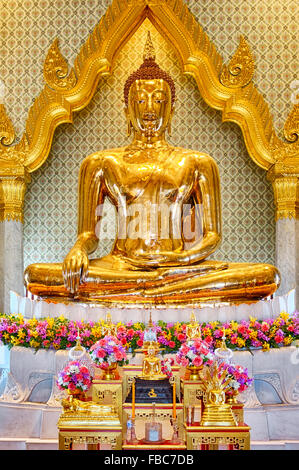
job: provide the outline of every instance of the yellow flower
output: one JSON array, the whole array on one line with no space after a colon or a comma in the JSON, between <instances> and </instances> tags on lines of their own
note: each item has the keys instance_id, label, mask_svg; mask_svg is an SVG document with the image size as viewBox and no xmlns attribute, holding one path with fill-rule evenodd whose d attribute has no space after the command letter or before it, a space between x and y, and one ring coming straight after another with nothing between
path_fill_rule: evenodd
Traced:
<instances>
[{"instance_id":1,"label":"yellow flower","mask_svg":"<svg viewBox=\"0 0 299 470\"><path fill-rule=\"evenodd\" d=\"M293 339L291 336L286 336L288 337L285 337L283 341L285 345L288 345L292 343Z\"/></svg>"},{"instance_id":2,"label":"yellow flower","mask_svg":"<svg viewBox=\"0 0 299 470\"><path fill-rule=\"evenodd\" d=\"M237 338L237 343L238 347L242 348L243 347L245 346L245 340L241 338Z\"/></svg>"},{"instance_id":3,"label":"yellow flower","mask_svg":"<svg viewBox=\"0 0 299 470\"><path fill-rule=\"evenodd\" d=\"M65 321L65 317L62 315L61 314L58 318L59 321L64 322Z\"/></svg>"},{"instance_id":4,"label":"yellow flower","mask_svg":"<svg viewBox=\"0 0 299 470\"><path fill-rule=\"evenodd\" d=\"M21 344L20 343L19 339L15 337L11 337L11 344L14 346L19 345L17 344Z\"/></svg>"},{"instance_id":5,"label":"yellow flower","mask_svg":"<svg viewBox=\"0 0 299 470\"><path fill-rule=\"evenodd\" d=\"M209 328L204 328L203 331L204 335L207 336L212 336L212 330Z\"/></svg>"},{"instance_id":6,"label":"yellow flower","mask_svg":"<svg viewBox=\"0 0 299 470\"><path fill-rule=\"evenodd\" d=\"M36 338L38 336L38 332L35 330L29 330L30 336L34 338Z\"/></svg>"},{"instance_id":7,"label":"yellow flower","mask_svg":"<svg viewBox=\"0 0 299 470\"><path fill-rule=\"evenodd\" d=\"M48 317L47 316L46 322L47 320L48 327L49 329L53 328L54 322L54 318Z\"/></svg>"},{"instance_id":8,"label":"yellow flower","mask_svg":"<svg viewBox=\"0 0 299 470\"><path fill-rule=\"evenodd\" d=\"M285 321L287 321L288 317L289 319L289 314L286 312L284 311L280 313L280 317Z\"/></svg>"},{"instance_id":9,"label":"yellow flower","mask_svg":"<svg viewBox=\"0 0 299 470\"><path fill-rule=\"evenodd\" d=\"M230 337L232 335L232 331L229 327L228 329L225 329L225 335L226 337Z\"/></svg>"},{"instance_id":10,"label":"yellow flower","mask_svg":"<svg viewBox=\"0 0 299 470\"><path fill-rule=\"evenodd\" d=\"M250 331L249 335L250 339L256 340L257 338L257 334L258 332L253 330L251 331Z\"/></svg>"},{"instance_id":11,"label":"yellow flower","mask_svg":"<svg viewBox=\"0 0 299 470\"><path fill-rule=\"evenodd\" d=\"M19 330L18 333L18 338L20 339L24 339L26 337L26 333L22 330Z\"/></svg>"},{"instance_id":12,"label":"yellow flower","mask_svg":"<svg viewBox=\"0 0 299 470\"><path fill-rule=\"evenodd\" d=\"M19 323L23 323L24 322L24 318L22 314L20 314L17 316Z\"/></svg>"},{"instance_id":13,"label":"yellow flower","mask_svg":"<svg viewBox=\"0 0 299 470\"><path fill-rule=\"evenodd\" d=\"M29 343L32 348L37 348L39 346L39 342L35 341L36 340L31 340L30 343Z\"/></svg>"},{"instance_id":14,"label":"yellow flower","mask_svg":"<svg viewBox=\"0 0 299 470\"><path fill-rule=\"evenodd\" d=\"M250 326L254 326L256 321L257 321L257 318L255 318L251 316L249 316L250 322Z\"/></svg>"},{"instance_id":15,"label":"yellow flower","mask_svg":"<svg viewBox=\"0 0 299 470\"><path fill-rule=\"evenodd\" d=\"M271 348L270 347L269 343L265 342L264 342L262 346L263 347L263 351L267 351Z\"/></svg>"},{"instance_id":16,"label":"yellow flower","mask_svg":"<svg viewBox=\"0 0 299 470\"><path fill-rule=\"evenodd\" d=\"M236 321L231 321L231 327L233 331L237 331L239 325L238 324Z\"/></svg>"}]
</instances>

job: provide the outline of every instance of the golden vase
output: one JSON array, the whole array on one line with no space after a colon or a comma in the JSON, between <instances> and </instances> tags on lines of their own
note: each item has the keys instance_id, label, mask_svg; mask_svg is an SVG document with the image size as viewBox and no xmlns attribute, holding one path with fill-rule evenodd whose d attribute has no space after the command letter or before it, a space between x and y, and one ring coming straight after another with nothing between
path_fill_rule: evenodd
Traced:
<instances>
[{"instance_id":1,"label":"golden vase","mask_svg":"<svg viewBox=\"0 0 299 470\"><path fill-rule=\"evenodd\" d=\"M226 392L226 403L230 404L234 404L238 403L237 398L238 394L239 394L238 390L230 389L229 392Z\"/></svg>"},{"instance_id":2,"label":"golden vase","mask_svg":"<svg viewBox=\"0 0 299 470\"><path fill-rule=\"evenodd\" d=\"M200 376L200 372L202 371L203 367L203 365L199 366L188 366L186 367L185 380L196 381L202 381L201 377Z\"/></svg>"},{"instance_id":3,"label":"golden vase","mask_svg":"<svg viewBox=\"0 0 299 470\"><path fill-rule=\"evenodd\" d=\"M109 366L105 368L100 367L101 371L102 371L101 380L107 380L107 381L116 379L117 371L117 362L113 363Z\"/></svg>"}]
</instances>

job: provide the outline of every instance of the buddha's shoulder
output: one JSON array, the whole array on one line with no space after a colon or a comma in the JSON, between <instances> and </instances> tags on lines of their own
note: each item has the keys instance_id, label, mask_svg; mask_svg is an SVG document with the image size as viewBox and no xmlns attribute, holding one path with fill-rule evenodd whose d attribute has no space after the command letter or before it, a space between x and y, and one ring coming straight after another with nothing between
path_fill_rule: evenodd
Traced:
<instances>
[{"instance_id":1,"label":"buddha's shoulder","mask_svg":"<svg viewBox=\"0 0 299 470\"><path fill-rule=\"evenodd\" d=\"M115 157L118 157L124 154L126 147L117 147L119 148L115 148L99 150L85 157L85 160L103 160Z\"/></svg>"},{"instance_id":2,"label":"buddha's shoulder","mask_svg":"<svg viewBox=\"0 0 299 470\"><path fill-rule=\"evenodd\" d=\"M198 160L205 161L203 160L210 161L215 162L215 161L212 156L205 152L199 150L183 148L184 147L174 147L173 151L175 156L177 155L178 157L183 156L189 159L194 161Z\"/></svg>"}]
</instances>

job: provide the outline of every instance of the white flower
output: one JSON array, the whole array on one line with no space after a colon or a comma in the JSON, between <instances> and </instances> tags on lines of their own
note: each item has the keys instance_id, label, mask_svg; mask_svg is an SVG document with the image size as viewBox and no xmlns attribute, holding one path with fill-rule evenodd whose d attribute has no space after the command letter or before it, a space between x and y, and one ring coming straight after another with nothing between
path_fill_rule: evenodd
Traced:
<instances>
[{"instance_id":1,"label":"white flower","mask_svg":"<svg viewBox=\"0 0 299 470\"><path fill-rule=\"evenodd\" d=\"M229 383L230 387L236 390L238 390L240 386L239 382L236 380L231 380Z\"/></svg>"},{"instance_id":2,"label":"white flower","mask_svg":"<svg viewBox=\"0 0 299 470\"><path fill-rule=\"evenodd\" d=\"M78 374L80 371L78 366L72 365L69 368L70 375L71 374Z\"/></svg>"},{"instance_id":3,"label":"white flower","mask_svg":"<svg viewBox=\"0 0 299 470\"><path fill-rule=\"evenodd\" d=\"M191 359L192 361L196 356L196 354L192 353L194 352L190 350L187 354L187 357Z\"/></svg>"}]
</instances>

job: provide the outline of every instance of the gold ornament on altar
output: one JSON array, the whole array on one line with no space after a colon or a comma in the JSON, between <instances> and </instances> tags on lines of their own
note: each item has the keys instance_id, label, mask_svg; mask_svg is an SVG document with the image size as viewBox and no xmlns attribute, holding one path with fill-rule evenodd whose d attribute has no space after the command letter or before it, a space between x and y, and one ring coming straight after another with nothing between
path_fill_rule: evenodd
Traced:
<instances>
[{"instance_id":1,"label":"gold ornament on altar","mask_svg":"<svg viewBox=\"0 0 299 470\"><path fill-rule=\"evenodd\" d=\"M138 377L145 380L162 380L168 377L162 372L161 367L161 359L156 355L158 351L155 347L151 346L147 348L147 353L143 359L142 370L142 374Z\"/></svg>"},{"instance_id":2,"label":"gold ornament on altar","mask_svg":"<svg viewBox=\"0 0 299 470\"><path fill-rule=\"evenodd\" d=\"M194 313L193 311L190 317L190 323L186 325L186 332L187 340L191 340L195 338L201 338L201 328L199 323L197 321Z\"/></svg>"},{"instance_id":3,"label":"gold ornament on altar","mask_svg":"<svg viewBox=\"0 0 299 470\"><path fill-rule=\"evenodd\" d=\"M150 35L147 40L142 66L127 79L124 89L125 107L129 135L133 131L133 142L126 147L94 153L84 160L80 168L78 201L79 217L77 240L62 263L50 264L46 263L30 265L25 272L25 285L30 292L41 297L119 304L167 304L186 305L202 301L255 301L274 293L280 282L278 270L273 265L257 263L230 263L207 259L217 248L221 241L221 211L219 171L216 162L205 153L171 146L166 139L166 131L170 130L172 117L174 112L175 88L172 78L156 64ZM97 229L101 218L99 209L107 198L118 208L119 230L111 253L99 259L89 259L89 255L96 249L99 242ZM200 222L202 238L195 232L191 241L185 235L190 232L190 218ZM190 217L185 217L184 207L188 208Z\"/></svg>"},{"instance_id":4,"label":"gold ornament on altar","mask_svg":"<svg viewBox=\"0 0 299 470\"><path fill-rule=\"evenodd\" d=\"M101 332L102 336L117 336L117 327L112 321L112 317L109 311L106 315L105 321L103 323L101 327Z\"/></svg>"},{"instance_id":5,"label":"gold ornament on altar","mask_svg":"<svg viewBox=\"0 0 299 470\"><path fill-rule=\"evenodd\" d=\"M67 413L71 413L91 415L95 415L103 417L107 417L118 416L115 405L104 405L91 401L84 401L72 394L65 399L61 401L63 409L64 414Z\"/></svg>"},{"instance_id":6,"label":"gold ornament on altar","mask_svg":"<svg viewBox=\"0 0 299 470\"><path fill-rule=\"evenodd\" d=\"M232 357L233 357L233 353L231 349L228 349L226 343L225 328L223 328L223 334L221 344L219 348L215 349L215 351L214 353L216 357L218 362L222 362L229 363Z\"/></svg>"},{"instance_id":7,"label":"gold ornament on altar","mask_svg":"<svg viewBox=\"0 0 299 470\"><path fill-rule=\"evenodd\" d=\"M200 374L202 381L201 387L205 392L207 396L207 402L205 405L201 421L201 426L236 426L236 420L233 414L230 404L226 403L225 389L231 379L226 379L227 371L223 370L220 371L216 362L212 366L203 368L205 369Z\"/></svg>"}]
</instances>

